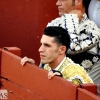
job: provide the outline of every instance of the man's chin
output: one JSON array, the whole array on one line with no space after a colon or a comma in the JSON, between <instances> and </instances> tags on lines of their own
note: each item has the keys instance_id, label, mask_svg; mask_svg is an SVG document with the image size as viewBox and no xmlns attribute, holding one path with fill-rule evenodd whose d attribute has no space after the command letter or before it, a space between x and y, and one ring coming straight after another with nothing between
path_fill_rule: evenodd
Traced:
<instances>
[{"instance_id":1,"label":"man's chin","mask_svg":"<svg viewBox=\"0 0 100 100\"><path fill-rule=\"evenodd\" d=\"M59 16L62 16L64 13L63 12L59 12Z\"/></svg>"},{"instance_id":2,"label":"man's chin","mask_svg":"<svg viewBox=\"0 0 100 100\"><path fill-rule=\"evenodd\" d=\"M47 64L47 62L43 60L41 60L42 65L43 64Z\"/></svg>"}]
</instances>

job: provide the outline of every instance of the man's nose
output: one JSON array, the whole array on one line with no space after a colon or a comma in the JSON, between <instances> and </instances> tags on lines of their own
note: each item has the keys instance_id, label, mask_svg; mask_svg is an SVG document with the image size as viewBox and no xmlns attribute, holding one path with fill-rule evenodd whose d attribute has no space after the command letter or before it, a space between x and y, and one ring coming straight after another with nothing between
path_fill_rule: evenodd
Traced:
<instances>
[{"instance_id":1,"label":"man's nose","mask_svg":"<svg viewBox=\"0 0 100 100\"><path fill-rule=\"evenodd\" d=\"M42 44L38 50L40 52L42 52L43 51L43 47Z\"/></svg>"},{"instance_id":2,"label":"man's nose","mask_svg":"<svg viewBox=\"0 0 100 100\"><path fill-rule=\"evenodd\" d=\"M57 0L56 5L58 5L56 6L61 5L61 1L59 0Z\"/></svg>"}]
</instances>

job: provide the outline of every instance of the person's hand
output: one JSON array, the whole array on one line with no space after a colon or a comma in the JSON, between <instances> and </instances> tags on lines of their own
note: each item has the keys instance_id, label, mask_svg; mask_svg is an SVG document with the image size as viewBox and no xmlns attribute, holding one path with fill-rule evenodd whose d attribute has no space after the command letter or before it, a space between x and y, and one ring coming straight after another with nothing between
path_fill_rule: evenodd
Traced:
<instances>
[{"instance_id":1,"label":"person's hand","mask_svg":"<svg viewBox=\"0 0 100 100\"><path fill-rule=\"evenodd\" d=\"M21 65L23 66L28 62L32 64L36 63L35 62L33 59L25 57L24 56L21 60Z\"/></svg>"},{"instance_id":2,"label":"person's hand","mask_svg":"<svg viewBox=\"0 0 100 100\"><path fill-rule=\"evenodd\" d=\"M48 72L48 79L50 79L55 76L59 76L62 77L62 74L58 71L52 70Z\"/></svg>"},{"instance_id":3,"label":"person's hand","mask_svg":"<svg viewBox=\"0 0 100 100\"><path fill-rule=\"evenodd\" d=\"M77 14L80 21L81 19L82 21L83 16L83 12L82 14L81 10L78 10L77 9L70 11L69 14Z\"/></svg>"}]
</instances>

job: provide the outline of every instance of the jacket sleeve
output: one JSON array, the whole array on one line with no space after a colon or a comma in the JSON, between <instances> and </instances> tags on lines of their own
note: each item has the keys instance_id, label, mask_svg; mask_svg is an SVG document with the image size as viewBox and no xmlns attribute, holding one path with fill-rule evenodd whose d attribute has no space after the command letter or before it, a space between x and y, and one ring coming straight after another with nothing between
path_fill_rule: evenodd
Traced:
<instances>
[{"instance_id":1,"label":"jacket sleeve","mask_svg":"<svg viewBox=\"0 0 100 100\"><path fill-rule=\"evenodd\" d=\"M77 64L70 64L70 65L66 67L62 73L64 79L65 79L75 84L79 85L80 84L93 83L92 79L90 77L84 69L83 67Z\"/></svg>"}]
</instances>

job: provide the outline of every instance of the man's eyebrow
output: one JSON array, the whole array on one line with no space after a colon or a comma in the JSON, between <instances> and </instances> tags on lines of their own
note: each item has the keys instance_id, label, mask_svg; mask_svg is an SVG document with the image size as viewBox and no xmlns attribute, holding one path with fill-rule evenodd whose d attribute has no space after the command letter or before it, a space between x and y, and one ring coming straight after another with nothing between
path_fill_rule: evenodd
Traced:
<instances>
[{"instance_id":1,"label":"man's eyebrow","mask_svg":"<svg viewBox=\"0 0 100 100\"><path fill-rule=\"evenodd\" d=\"M52 46L50 44L46 43L43 44L46 46Z\"/></svg>"},{"instance_id":2,"label":"man's eyebrow","mask_svg":"<svg viewBox=\"0 0 100 100\"><path fill-rule=\"evenodd\" d=\"M75 0L72 0L72 6L75 6Z\"/></svg>"}]
</instances>

